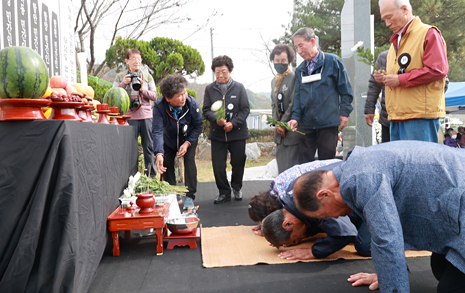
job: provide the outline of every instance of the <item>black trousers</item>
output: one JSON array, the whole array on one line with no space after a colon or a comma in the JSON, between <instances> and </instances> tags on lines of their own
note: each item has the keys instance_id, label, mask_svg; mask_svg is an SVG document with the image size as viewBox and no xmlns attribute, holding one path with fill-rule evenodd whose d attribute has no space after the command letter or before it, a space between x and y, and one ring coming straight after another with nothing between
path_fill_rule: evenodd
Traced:
<instances>
[{"instance_id":1,"label":"black trousers","mask_svg":"<svg viewBox=\"0 0 465 293\"><path fill-rule=\"evenodd\" d=\"M246 158L245 150L246 148L246 140L239 140L227 142L223 142L211 140L211 145L212 163L214 175L217 187L219 191L220 195L231 195L231 188L238 191L242 188L242 183ZM231 156L230 164L232 165L231 187L228 182L226 172L227 157L228 149Z\"/></svg>"},{"instance_id":2,"label":"black trousers","mask_svg":"<svg viewBox=\"0 0 465 293\"><path fill-rule=\"evenodd\" d=\"M390 128L386 126L382 125L381 124L382 128L381 134L382 136L382 143L386 142L390 142Z\"/></svg>"},{"instance_id":3,"label":"black trousers","mask_svg":"<svg viewBox=\"0 0 465 293\"><path fill-rule=\"evenodd\" d=\"M195 142L188 148L186 153L183 157L184 163L184 179L185 185L188 189L188 193L186 195L194 200L197 187L197 170L195 160L195 155L196 149L198 142ZM164 144L164 165L167 169L163 176L163 180L167 181L171 185L176 185L175 166L175 160L177 151L171 148Z\"/></svg>"},{"instance_id":4,"label":"black trousers","mask_svg":"<svg viewBox=\"0 0 465 293\"><path fill-rule=\"evenodd\" d=\"M151 169L150 174L151 178L156 176L156 171L154 161L153 141L152 134L152 118L148 119L136 120L128 120L127 122L134 128L135 132L135 137L137 141L139 134L141 138L141 144L143 149L144 161L145 169L149 170L149 164L151 165Z\"/></svg>"},{"instance_id":5,"label":"black trousers","mask_svg":"<svg viewBox=\"0 0 465 293\"><path fill-rule=\"evenodd\" d=\"M465 273L462 272L449 262L445 257L445 255L434 253L432 253L431 260L431 266L433 274L439 282L437 289L437 293L454 293L465 292Z\"/></svg>"},{"instance_id":6,"label":"black trousers","mask_svg":"<svg viewBox=\"0 0 465 293\"><path fill-rule=\"evenodd\" d=\"M331 127L327 128L310 130L308 129L297 129L306 134L300 136L299 145L299 163L301 164L311 162L315 160L315 153L318 149L318 160L334 159L336 154L336 150L338 138L338 127Z\"/></svg>"}]
</instances>

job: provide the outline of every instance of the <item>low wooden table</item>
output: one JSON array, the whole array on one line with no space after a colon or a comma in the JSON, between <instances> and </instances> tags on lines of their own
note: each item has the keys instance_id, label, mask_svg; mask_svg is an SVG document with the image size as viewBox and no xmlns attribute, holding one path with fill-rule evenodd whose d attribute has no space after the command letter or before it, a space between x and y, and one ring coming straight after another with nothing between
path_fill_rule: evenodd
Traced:
<instances>
[{"instance_id":1,"label":"low wooden table","mask_svg":"<svg viewBox=\"0 0 465 293\"><path fill-rule=\"evenodd\" d=\"M113 246L113 256L119 256L120 254L118 231L128 231L133 230L148 229L152 228L156 230L157 242L157 255L163 255L163 229L165 226L169 213L169 203L165 203L164 206L158 207L154 207L154 212L140 214L138 209L134 211L130 211L125 208L118 207L107 219L109 231L112 232Z\"/></svg>"}]
</instances>

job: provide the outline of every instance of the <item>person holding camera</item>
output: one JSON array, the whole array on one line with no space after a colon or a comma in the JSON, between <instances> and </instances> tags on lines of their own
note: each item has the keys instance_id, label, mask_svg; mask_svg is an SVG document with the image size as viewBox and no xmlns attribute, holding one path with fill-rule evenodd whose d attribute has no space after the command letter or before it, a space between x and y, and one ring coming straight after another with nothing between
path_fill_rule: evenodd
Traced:
<instances>
[{"instance_id":1,"label":"person holding camera","mask_svg":"<svg viewBox=\"0 0 465 293\"><path fill-rule=\"evenodd\" d=\"M188 95L187 90L188 81L181 75L169 75L162 80L160 87L160 91L163 96L155 104L153 108L153 133L154 149L156 156L156 166L157 170L160 174L164 174L164 180L172 185L176 185L175 166L175 158L184 158L184 172L185 184L188 189L184 202L184 208L194 207L193 202L197 188L197 170L195 160L195 154L199 136L203 127L203 120L199 105L195 98Z\"/></svg>"},{"instance_id":2,"label":"person holding camera","mask_svg":"<svg viewBox=\"0 0 465 293\"><path fill-rule=\"evenodd\" d=\"M154 165L154 158L152 134L152 116L151 101L156 101L158 97L154 80L150 74L141 71L142 60L142 56L140 51L136 49L131 49L126 52L125 61L129 67L129 71L119 73L114 79L113 87L120 87L126 90L130 99L130 108L127 113L121 113L119 114L132 116L127 122L135 129L136 141L140 134L144 157L145 169L149 172L152 178L156 176L156 171Z\"/></svg>"},{"instance_id":3,"label":"person holding camera","mask_svg":"<svg viewBox=\"0 0 465 293\"><path fill-rule=\"evenodd\" d=\"M242 194L241 190L246 158L246 140L249 136L246 119L249 114L250 110L248 97L244 85L231 79L231 74L234 67L233 62L229 56L217 56L213 59L211 68L217 80L206 87L204 96L203 111L205 118L210 122L209 135L211 142L212 165L215 179L219 194L214 201L215 204L223 203L231 200L231 188L233 191L235 200L242 200ZM225 118L216 120L216 114L212 109L212 104L220 100L224 108ZM226 173L226 165L228 150L231 156L232 175L231 176L231 187L229 184Z\"/></svg>"}]
</instances>

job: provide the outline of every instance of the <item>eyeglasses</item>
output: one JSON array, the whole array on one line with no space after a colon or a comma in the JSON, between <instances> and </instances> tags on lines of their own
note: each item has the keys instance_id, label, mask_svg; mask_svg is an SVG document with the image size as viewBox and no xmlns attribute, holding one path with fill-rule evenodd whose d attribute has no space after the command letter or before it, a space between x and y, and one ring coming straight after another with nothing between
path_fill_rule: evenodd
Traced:
<instances>
[{"instance_id":1,"label":"eyeglasses","mask_svg":"<svg viewBox=\"0 0 465 293\"><path fill-rule=\"evenodd\" d=\"M133 61L137 61L141 62L142 60L142 58L133 57L128 60L135 62Z\"/></svg>"},{"instance_id":2,"label":"eyeglasses","mask_svg":"<svg viewBox=\"0 0 465 293\"><path fill-rule=\"evenodd\" d=\"M229 73L229 71L215 71L214 74L218 76L224 75L228 75Z\"/></svg>"}]
</instances>

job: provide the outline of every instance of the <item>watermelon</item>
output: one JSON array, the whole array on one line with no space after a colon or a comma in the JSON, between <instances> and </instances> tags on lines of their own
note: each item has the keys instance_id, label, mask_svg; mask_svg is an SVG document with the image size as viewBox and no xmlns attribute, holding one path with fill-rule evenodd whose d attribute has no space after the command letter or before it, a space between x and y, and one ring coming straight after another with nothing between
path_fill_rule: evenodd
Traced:
<instances>
[{"instance_id":1,"label":"watermelon","mask_svg":"<svg viewBox=\"0 0 465 293\"><path fill-rule=\"evenodd\" d=\"M39 99L43 96L47 89L49 81L46 65L38 53L31 49L26 47L16 46L6 47L0 51L0 98L7 99Z\"/></svg>"},{"instance_id":2,"label":"watermelon","mask_svg":"<svg viewBox=\"0 0 465 293\"><path fill-rule=\"evenodd\" d=\"M128 95L125 89L118 87L113 87L106 92L103 101L104 104L108 104L108 107L118 107L119 109L119 113L124 116L129 109L130 100Z\"/></svg>"}]
</instances>

